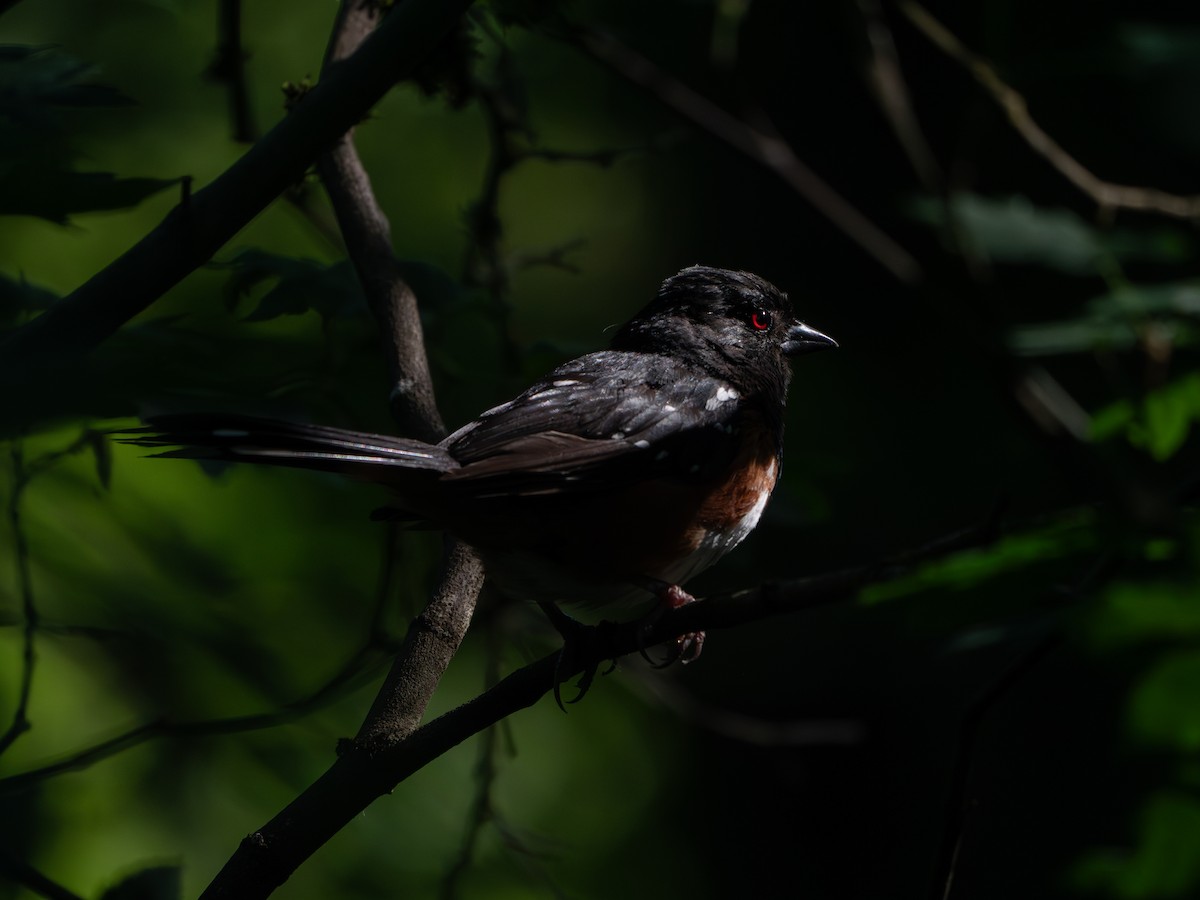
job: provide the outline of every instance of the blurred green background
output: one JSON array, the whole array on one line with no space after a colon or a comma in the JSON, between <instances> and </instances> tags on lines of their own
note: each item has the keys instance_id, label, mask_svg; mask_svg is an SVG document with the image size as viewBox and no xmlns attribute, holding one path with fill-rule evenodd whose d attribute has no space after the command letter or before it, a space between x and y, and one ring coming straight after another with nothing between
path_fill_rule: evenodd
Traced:
<instances>
[{"instance_id":1,"label":"blurred green background","mask_svg":"<svg viewBox=\"0 0 1200 900\"><path fill-rule=\"evenodd\" d=\"M548 699L446 755L368 809L277 892L283 897L888 897L997 897L1200 897L1200 533L1197 518L1196 230L1188 217L1101 208L1031 148L969 71L912 23L913 4L844 0L481 4L471 28L473 84L396 88L358 131L358 145L420 298L442 411L453 428L563 359L598 346L677 269L697 262L756 271L789 291L806 320L840 340L839 352L799 360L789 406L785 478L753 539L692 586L698 594L885 560L960 529L993 523L1003 537L869 589L857 602L711 634L702 662L681 671L624 663L565 716ZM384 499L371 489L315 474L151 460L103 435L157 410L226 409L388 431L386 369L319 185L311 178L262 213L216 256L95 352L83 369L51 373L0 403L4 537L0 552L0 814L0 898L33 896L25 863L85 898L157 866L146 896L196 896L237 845L329 766L337 739L355 732L406 622L420 607L441 547L435 534L398 534L366 517ZM154 227L178 201L181 176L202 187L238 158L228 83L212 77L220 3L183 0L25 0L0 13L0 328L15 328L82 283ZM1027 100L1034 121L1099 178L1187 195L1199 191L1200 16L1175 3L944 1L926 8ZM608 32L755 129L779 134L808 166L910 254L920 276L899 280L784 182L557 35L559 17ZM241 9L248 105L257 134L284 116L281 84L317 78L335 4L252 3ZM484 609L435 699L431 716L476 695L492 677L552 649L554 636L528 608ZM473 217L492 152L482 94L514 110L513 141L533 153L499 179L499 240L481 247ZM898 138L871 80L881 63L885 85L909 102L920 137ZM25 733L15 734L28 639L36 651ZM468 866L457 866L482 788L488 809ZM118 752L76 757L143 726Z\"/></svg>"}]
</instances>

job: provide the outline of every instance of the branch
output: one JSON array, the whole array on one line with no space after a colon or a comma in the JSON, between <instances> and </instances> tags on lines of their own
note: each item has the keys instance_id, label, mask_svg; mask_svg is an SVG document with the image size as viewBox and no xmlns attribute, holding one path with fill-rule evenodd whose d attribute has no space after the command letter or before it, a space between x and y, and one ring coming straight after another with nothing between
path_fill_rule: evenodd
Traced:
<instances>
[{"instance_id":1,"label":"branch","mask_svg":"<svg viewBox=\"0 0 1200 900\"><path fill-rule=\"evenodd\" d=\"M6 848L0 848L0 872L15 883L22 885L33 893L49 900L82 900L82 898L46 876L27 862L21 859L12 851Z\"/></svg>"},{"instance_id":2,"label":"branch","mask_svg":"<svg viewBox=\"0 0 1200 900\"><path fill-rule=\"evenodd\" d=\"M416 296L403 278L392 249L390 225L374 195L368 175L355 148L352 131L342 135L333 149L319 157L317 168L333 207L346 245L370 307L382 332L392 383L389 401L393 414L403 433L434 443L445 435L445 427L436 405ZM342 5L327 54L326 68L334 67L358 48L382 14L378 5L370 0L349 0Z\"/></svg>"},{"instance_id":3,"label":"branch","mask_svg":"<svg viewBox=\"0 0 1200 900\"><path fill-rule=\"evenodd\" d=\"M218 43L213 60L206 73L210 79L227 84L232 124L232 139L239 143L252 143L258 136L250 103L245 74L245 65L248 55L242 46L241 29L241 0L220 0L218 7Z\"/></svg>"},{"instance_id":4,"label":"branch","mask_svg":"<svg viewBox=\"0 0 1200 900\"><path fill-rule=\"evenodd\" d=\"M437 686L466 633L483 580L482 565L466 545L449 544L441 579L427 607L410 627L399 653L356 737L330 769L261 830L245 840L203 893L204 897L267 897L293 870L387 788L378 781L369 760L412 737ZM445 430L436 406L415 296L401 276L392 252L389 222L375 198L349 132L318 164L368 301L383 330L393 375L392 410L403 429L435 441ZM327 54L327 66L333 67L368 37L378 18L378 7L369 0L343 0Z\"/></svg>"},{"instance_id":5,"label":"branch","mask_svg":"<svg viewBox=\"0 0 1200 900\"><path fill-rule=\"evenodd\" d=\"M377 798L392 791L402 781L460 743L515 712L533 705L559 683L583 674L610 659L623 657L688 632L724 628L850 599L866 584L892 578L927 559L992 542L995 534L994 522L960 532L905 555L902 562L867 566L712 597L664 614L648 631L637 621L595 632L596 640L574 648L569 660L557 651L515 672L479 696L412 732L404 739L383 747L347 742L334 765L262 829L248 836L202 897L206 900L231 897L247 900L266 897L306 859Z\"/></svg>"},{"instance_id":6,"label":"branch","mask_svg":"<svg viewBox=\"0 0 1200 900\"><path fill-rule=\"evenodd\" d=\"M401 275L392 251L390 226L373 193L368 176L354 146L352 133L347 133L318 165L369 304L383 330L393 375L392 410L403 431L434 442L446 433L436 405L416 296ZM429 700L467 630L482 581L482 568L472 552L460 544L449 545L446 561L432 599L411 629L355 740L374 746L403 739L418 726ZM332 66L366 40L381 13L372 0L344 0L327 50L327 66Z\"/></svg>"},{"instance_id":7,"label":"branch","mask_svg":"<svg viewBox=\"0 0 1200 900\"><path fill-rule=\"evenodd\" d=\"M373 630L366 644L357 651L323 684L307 696L286 704L276 711L212 719L177 721L161 718L138 725L99 743L37 768L0 778L0 796L17 794L45 780L67 772L81 770L151 740L166 737L196 737L240 733L274 727L299 718L334 701L359 686L358 675L365 671L364 663L372 652L378 650L391 651L395 647Z\"/></svg>"},{"instance_id":8,"label":"branch","mask_svg":"<svg viewBox=\"0 0 1200 900\"><path fill-rule=\"evenodd\" d=\"M922 185L928 191L938 194L942 193L943 175L917 119L899 61L894 39L882 10L880 0L857 0L864 22L867 41L871 54L867 69L869 83L910 164Z\"/></svg>"},{"instance_id":9,"label":"branch","mask_svg":"<svg viewBox=\"0 0 1200 900\"><path fill-rule=\"evenodd\" d=\"M408 0L397 7L354 55L330 67L323 79L287 116L211 184L186 198L152 231L127 252L36 319L13 332L0 345L0 386L36 380L46 369L91 350L204 262L275 198L301 177L312 162L356 124L395 82L412 71L471 4L472 0Z\"/></svg>"},{"instance_id":10,"label":"branch","mask_svg":"<svg viewBox=\"0 0 1200 900\"><path fill-rule=\"evenodd\" d=\"M1002 80L991 64L968 48L920 4L911 0L900 0L899 9L921 33L948 56L962 65L991 96L1004 112L1012 126L1030 147L1097 204L1102 212L1107 213L1122 209L1150 212L1191 220L1200 219L1200 195L1180 196L1153 188L1116 184L1100 179L1068 153L1033 120L1023 96Z\"/></svg>"},{"instance_id":11,"label":"branch","mask_svg":"<svg viewBox=\"0 0 1200 900\"><path fill-rule=\"evenodd\" d=\"M753 126L727 112L609 34L589 29L577 29L566 36L594 58L635 84L646 89L662 103L690 122L771 171L900 281L913 282L920 278L920 267L915 259L804 164L782 137Z\"/></svg>"}]
</instances>

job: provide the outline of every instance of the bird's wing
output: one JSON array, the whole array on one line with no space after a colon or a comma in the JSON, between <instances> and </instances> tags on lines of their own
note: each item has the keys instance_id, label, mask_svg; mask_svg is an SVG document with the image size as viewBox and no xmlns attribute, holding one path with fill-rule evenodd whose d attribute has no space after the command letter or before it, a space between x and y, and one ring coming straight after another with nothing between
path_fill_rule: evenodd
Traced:
<instances>
[{"instance_id":1,"label":"bird's wing","mask_svg":"<svg viewBox=\"0 0 1200 900\"><path fill-rule=\"evenodd\" d=\"M666 356L605 351L579 358L555 370L517 398L489 411L445 440L441 445L462 467L445 473L442 481L458 485L476 495L501 494L537 495L609 490L650 476L701 480L729 463L736 452L737 396L728 385Z\"/></svg>"}]
</instances>

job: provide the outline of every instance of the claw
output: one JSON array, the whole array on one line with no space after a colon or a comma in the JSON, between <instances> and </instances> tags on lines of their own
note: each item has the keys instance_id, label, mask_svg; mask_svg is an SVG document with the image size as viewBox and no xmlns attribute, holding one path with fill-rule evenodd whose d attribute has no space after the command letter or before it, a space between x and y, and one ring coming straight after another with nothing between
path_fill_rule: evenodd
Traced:
<instances>
[{"instance_id":1,"label":"claw","mask_svg":"<svg viewBox=\"0 0 1200 900\"><path fill-rule=\"evenodd\" d=\"M695 601L694 597L678 585L647 579L647 586L655 595L659 601L642 620L638 635L638 649L641 656L653 667L657 669L665 668L678 661L685 665L698 659L702 651L706 635L703 631L686 633L678 636L662 661L656 661L651 658L644 644L645 637L666 611L682 607Z\"/></svg>"},{"instance_id":2,"label":"claw","mask_svg":"<svg viewBox=\"0 0 1200 900\"><path fill-rule=\"evenodd\" d=\"M590 690L599 669L599 661L595 662L586 667L576 685L577 693L575 697L564 702L560 686L568 679L560 673L570 670L573 657L589 644L605 646L607 642L603 636L605 629L613 627L610 622L601 622L595 626L587 625L569 617L554 603L539 603L555 629L563 639L563 646L558 655L555 666L552 694L558 707L565 713L565 704L577 704ZM617 668L614 658L609 667L599 674L608 675ZM594 658L596 654L585 654Z\"/></svg>"}]
</instances>

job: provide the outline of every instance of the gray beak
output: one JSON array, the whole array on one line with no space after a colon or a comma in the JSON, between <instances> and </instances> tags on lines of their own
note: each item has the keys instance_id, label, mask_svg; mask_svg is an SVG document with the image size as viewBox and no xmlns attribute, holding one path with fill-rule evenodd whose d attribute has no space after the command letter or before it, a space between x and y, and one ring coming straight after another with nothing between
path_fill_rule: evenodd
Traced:
<instances>
[{"instance_id":1,"label":"gray beak","mask_svg":"<svg viewBox=\"0 0 1200 900\"><path fill-rule=\"evenodd\" d=\"M785 340L782 345L783 352L789 356L799 355L838 346L837 342L832 338L802 323L797 321L789 329Z\"/></svg>"}]
</instances>

